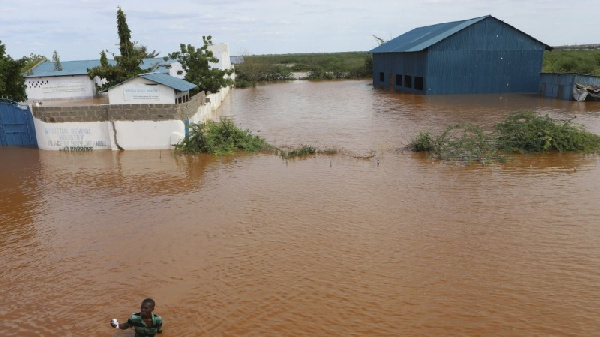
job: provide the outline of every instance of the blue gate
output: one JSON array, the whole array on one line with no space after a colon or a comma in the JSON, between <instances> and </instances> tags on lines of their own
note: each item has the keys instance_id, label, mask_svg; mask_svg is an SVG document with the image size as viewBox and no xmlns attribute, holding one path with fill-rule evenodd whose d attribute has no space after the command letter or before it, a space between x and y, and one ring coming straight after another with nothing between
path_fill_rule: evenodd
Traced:
<instances>
[{"instance_id":1,"label":"blue gate","mask_svg":"<svg viewBox=\"0 0 600 337\"><path fill-rule=\"evenodd\" d=\"M0 98L0 146L27 146L38 147L37 142L32 114L28 106L21 105L9 99Z\"/></svg>"}]
</instances>

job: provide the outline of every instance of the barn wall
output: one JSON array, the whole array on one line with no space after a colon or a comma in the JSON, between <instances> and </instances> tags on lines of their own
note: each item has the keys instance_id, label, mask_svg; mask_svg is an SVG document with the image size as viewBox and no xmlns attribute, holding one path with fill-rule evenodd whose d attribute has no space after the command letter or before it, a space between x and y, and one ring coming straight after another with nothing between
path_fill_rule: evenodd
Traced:
<instances>
[{"instance_id":1,"label":"barn wall","mask_svg":"<svg viewBox=\"0 0 600 337\"><path fill-rule=\"evenodd\" d=\"M373 75L373 85L388 88L398 91L426 94L454 94L524 92L537 92L539 88L541 70L545 45L515 28L492 17L488 17L438 42L421 52L383 53L373 53L374 70Z\"/></svg>"},{"instance_id":2,"label":"barn wall","mask_svg":"<svg viewBox=\"0 0 600 337\"><path fill-rule=\"evenodd\" d=\"M435 94L526 92L536 92L538 89L543 58L544 45L516 29L493 18L489 18L475 24L431 47L427 59L428 68L426 76L428 84L427 93Z\"/></svg>"},{"instance_id":3,"label":"barn wall","mask_svg":"<svg viewBox=\"0 0 600 337\"><path fill-rule=\"evenodd\" d=\"M395 53L373 54L374 74L374 85L382 87L390 88L396 91L400 91L424 94L425 84L422 89L415 88L414 82L417 77L423 78L426 71L426 52L416 52L414 53Z\"/></svg>"}]
</instances>

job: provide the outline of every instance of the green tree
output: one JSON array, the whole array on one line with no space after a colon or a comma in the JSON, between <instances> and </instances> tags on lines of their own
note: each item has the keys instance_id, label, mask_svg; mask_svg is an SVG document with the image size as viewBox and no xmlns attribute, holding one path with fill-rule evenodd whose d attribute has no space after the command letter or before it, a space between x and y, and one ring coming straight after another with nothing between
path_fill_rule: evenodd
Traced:
<instances>
[{"instance_id":1,"label":"green tree","mask_svg":"<svg viewBox=\"0 0 600 337\"><path fill-rule=\"evenodd\" d=\"M22 75L22 70L26 63L26 59L15 60L6 54L6 47L0 40L0 97L6 97L19 102L27 100L25 81Z\"/></svg>"},{"instance_id":2,"label":"green tree","mask_svg":"<svg viewBox=\"0 0 600 337\"><path fill-rule=\"evenodd\" d=\"M236 72L235 83L236 87L241 88L250 86L255 87L257 83L267 81L290 80L294 78L291 67L285 64L272 64L264 61L261 57L244 55L244 62L236 65L235 74Z\"/></svg>"},{"instance_id":3,"label":"green tree","mask_svg":"<svg viewBox=\"0 0 600 337\"><path fill-rule=\"evenodd\" d=\"M52 61L54 64L54 70L57 71L61 71L63 70L62 67L60 60L60 58L56 50L54 50L53 54Z\"/></svg>"},{"instance_id":4,"label":"green tree","mask_svg":"<svg viewBox=\"0 0 600 337\"><path fill-rule=\"evenodd\" d=\"M108 59L106 53L106 51L102 50L100 54L100 61L101 67L108 67L109 65Z\"/></svg>"},{"instance_id":5,"label":"green tree","mask_svg":"<svg viewBox=\"0 0 600 337\"><path fill-rule=\"evenodd\" d=\"M88 76L92 79L96 77L108 80L101 88L102 89L116 85L139 74L151 71L151 68L141 68L144 58L154 58L159 54L155 51L149 53L145 46L137 46L137 43L131 41L131 31L128 26L126 20L126 15L119 6L117 12L117 29L119 37L119 51L120 55L114 57L116 65L109 65L107 58L103 61L102 57L106 58L106 51L101 51L101 65L88 70Z\"/></svg>"},{"instance_id":6,"label":"green tree","mask_svg":"<svg viewBox=\"0 0 600 337\"><path fill-rule=\"evenodd\" d=\"M218 92L221 88L232 84L232 80L227 76L232 74L234 70L223 70L211 67L210 63L218 62L218 60L209 48L212 44L212 36L203 36L204 45L198 49L189 44L180 44L180 51L169 55L172 58L177 58L186 72L185 80L198 86L198 90L203 91L206 95L209 92L214 93Z\"/></svg>"},{"instance_id":7,"label":"green tree","mask_svg":"<svg viewBox=\"0 0 600 337\"><path fill-rule=\"evenodd\" d=\"M573 73L600 76L600 50L563 50L557 49L552 51L546 51L544 54L542 72L553 73Z\"/></svg>"},{"instance_id":8,"label":"green tree","mask_svg":"<svg viewBox=\"0 0 600 337\"><path fill-rule=\"evenodd\" d=\"M24 63L24 65L22 69L22 73L25 74L29 75L33 73L33 68L35 68L39 63L50 61L44 56L31 53L29 57L23 57Z\"/></svg>"}]
</instances>

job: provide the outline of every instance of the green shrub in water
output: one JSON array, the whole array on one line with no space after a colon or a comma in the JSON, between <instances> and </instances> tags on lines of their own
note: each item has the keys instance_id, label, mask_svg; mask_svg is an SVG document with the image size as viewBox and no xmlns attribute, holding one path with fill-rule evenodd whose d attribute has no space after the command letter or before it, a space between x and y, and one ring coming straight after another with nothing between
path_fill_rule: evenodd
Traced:
<instances>
[{"instance_id":1,"label":"green shrub in water","mask_svg":"<svg viewBox=\"0 0 600 337\"><path fill-rule=\"evenodd\" d=\"M443 160L460 161L469 163L476 161L483 163L488 163L494 161L504 161L503 157L500 156L496 147L494 139L489 135L483 132L482 128L470 123L459 124L448 126L440 136L436 137L429 136L429 137L420 136L416 137L421 140L423 148L430 147L430 150L425 150L425 152L430 152L435 158Z\"/></svg>"},{"instance_id":2,"label":"green shrub in water","mask_svg":"<svg viewBox=\"0 0 600 337\"><path fill-rule=\"evenodd\" d=\"M553 119L548 116L537 116L531 111L524 111L510 116L503 122L496 124L495 128L497 133L498 146L503 151L509 153L515 152L522 153L536 153L554 150L562 152L598 152L600 149L600 136L589 132L579 125L574 124L569 120L557 120Z\"/></svg>"},{"instance_id":3,"label":"green shrub in water","mask_svg":"<svg viewBox=\"0 0 600 337\"><path fill-rule=\"evenodd\" d=\"M290 158L304 156L316 154L317 151L315 147L310 146L306 145L302 145L300 148L287 151L280 150L279 155L283 158Z\"/></svg>"},{"instance_id":4,"label":"green shrub in water","mask_svg":"<svg viewBox=\"0 0 600 337\"><path fill-rule=\"evenodd\" d=\"M417 152L429 152L435 159L471 162L478 161L482 163L507 160L503 154L522 153L537 153L554 150L562 152L600 152L600 136L596 135L585 130L582 126L573 124L570 120L555 120L547 116L536 116L532 111L525 111L511 115L504 121L495 125L495 133L485 133L479 127L469 123L460 124L447 127L441 135L437 136L422 132L408 145L411 150Z\"/></svg>"},{"instance_id":5,"label":"green shrub in water","mask_svg":"<svg viewBox=\"0 0 600 337\"><path fill-rule=\"evenodd\" d=\"M429 152L434 151L435 147L435 137L428 132L421 132L413 139L409 145L409 148L414 152Z\"/></svg>"},{"instance_id":6,"label":"green shrub in water","mask_svg":"<svg viewBox=\"0 0 600 337\"><path fill-rule=\"evenodd\" d=\"M228 120L224 120L219 123L210 121L206 123L194 124L189 125L189 134L179 143L175 147L176 152L187 154L207 153L215 155L225 155L232 154L237 151L256 152L270 147L265 140L257 136L252 135L249 130L242 130L236 127L232 121Z\"/></svg>"}]
</instances>

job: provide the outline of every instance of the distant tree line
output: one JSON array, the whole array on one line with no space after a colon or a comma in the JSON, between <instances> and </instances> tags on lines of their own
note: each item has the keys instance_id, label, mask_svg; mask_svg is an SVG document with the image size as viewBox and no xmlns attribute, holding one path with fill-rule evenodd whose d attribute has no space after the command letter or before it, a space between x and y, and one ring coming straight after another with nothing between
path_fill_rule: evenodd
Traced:
<instances>
[{"instance_id":1,"label":"distant tree line","mask_svg":"<svg viewBox=\"0 0 600 337\"><path fill-rule=\"evenodd\" d=\"M236 87L242 87L253 86L260 82L287 80L294 79L293 72L305 73L304 79L314 80L327 79L350 79L371 78L373 64L371 54L364 52L350 52L348 53L299 54L261 55L244 56L244 62L236 66ZM578 50L575 45L568 48L558 48L552 51L546 51L543 60L542 72L553 73L573 73L600 76L600 49L592 49L587 45Z\"/></svg>"},{"instance_id":2,"label":"distant tree line","mask_svg":"<svg viewBox=\"0 0 600 337\"><path fill-rule=\"evenodd\" d=\"M596 50L585 49L581 50L565 49L555 49L554 51L545 51L543 63L542 72L553 73L575 73L580 74L600 76L600 50L596 49Z\"/></svg>"},{"instance_id":3,"label":"distant tree line","mask_svg":"<svg viewBox=\"0 0 600 337\"><path fill-rule=\"evenodd\" d=\"M346 53L294 54L244 56L244 62L236 66L236 87L242 87L253 86L260 82L290 80L295 78L294 73L304 74L303 79L317 80L350 79L370 78L372 74L372 56L366 52L348 52Z\"/></svg>"}]
</instances>

